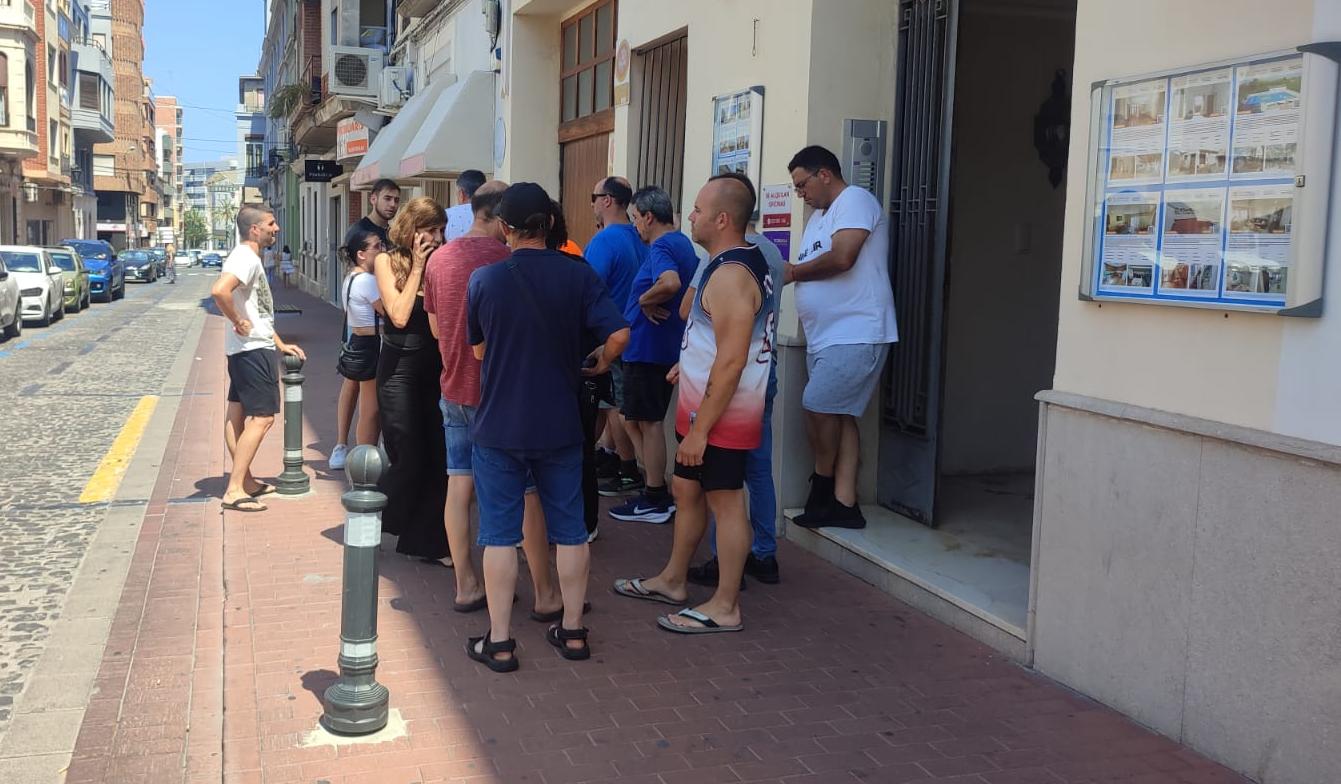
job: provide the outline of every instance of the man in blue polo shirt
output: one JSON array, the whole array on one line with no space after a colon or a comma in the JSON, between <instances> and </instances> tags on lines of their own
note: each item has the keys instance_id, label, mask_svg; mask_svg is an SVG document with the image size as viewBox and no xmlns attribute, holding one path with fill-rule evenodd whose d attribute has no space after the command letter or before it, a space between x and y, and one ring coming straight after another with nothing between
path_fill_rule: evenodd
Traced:
<instances>
[{"instance_id":1,"label":"man in blue polo shirt","mask_svg":"<svg viewBox=\"0 0 1341 784\"><path fill-rule=\"evenodd\" d=\"M472 429L474 479L480 517L478 543L484 548L483 567L491 633L468 640L467 655L500 673L518 669L510 625L518 568L515 546L522 538L523 500L528 481L534 483L544 512L549 541L556 545L556 565L564 606L562 621L549 629L547 638L569 660L591 657L582 620L589 565L589 551L582 492L583 436L578 397L583 375L603 373L627 345L629 330L602 282L589 267L545 246L555 223L557 207L538 184L517 182L505 191L497 212L513 255L471 273L467 294L467 339L482 362L480 399ZM588 355L585 348L594 342L600 346Z\"/></svg>"},{"instance_id":2,"label":"man in blue polo shirt","mask_svg":"<svg viewBox=\"0 0 1341 784\"><path fill-rule=\"evenodd\" d=\"M666 376L678 360L685 322L680 313L680 303L697 266L697 256L689 238L674 228L674 207L668 194L659 187L646 187L634 194L629 213L640 236L650 248L633 281L624 315L631 327L631 340L621 359L624 368L621 415L646 472L645 489L640 496L608 512L613 519L661 524L672 519L676 508L665 483L667 455L663 423L674 389Z\"/></svg>"},{"instance_id":3,"label":"man in blue polo shirt","mask_svg":"<svg viewBox=\"0 0 1341 784\"><path fill-rule=\"evenodd\" d=\"M628 306L632 283L648 250L629 220L628 211L633 194L628 181L621 177L607 177L597 182L591 195L593 213L598 225L603 227L587 245L584 255L591 267L605 283L611 297L622 314ZM623 362L615 362L610 370L613 399L602 403L601 417L597 424L598 431L603 428L607 429L620 460L619 469L605 476L600 486L601 495L613 496L642 489L644 481L638 471L631 435L625 428L619 411L623 403Z\"/></svg>"}]
</instances>

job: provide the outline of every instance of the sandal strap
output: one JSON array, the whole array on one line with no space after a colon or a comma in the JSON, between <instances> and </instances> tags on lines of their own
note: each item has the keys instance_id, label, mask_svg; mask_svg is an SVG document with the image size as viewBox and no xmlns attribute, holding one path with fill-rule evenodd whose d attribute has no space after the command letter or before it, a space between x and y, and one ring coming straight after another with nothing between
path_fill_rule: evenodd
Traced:
<instances>
[{"instance_id":1,"label":"sandal strap","mask_svg":"<svg viewBox=\"0 0 1341 784\"><path fill-rule=\"evenodd\" d=\"M482 647L482 653L489 655L500 653L511 653L515 652L516 646L515 638L497 642L492 641L487 634L484 639L484 644Z\"/></svg>"},{"instance_id":2,"label":"sandal strap","mask_svg":"<svg viewBox=\"0 0 1341 784\"><path fill-rule=\"evenodd\" d=\"M586 640L588 636L588 629L585 627L573 630L565 629L561 625L556 627L556 635L558 639L566 641L575 640Z\"/></svg>"}]
</instances>

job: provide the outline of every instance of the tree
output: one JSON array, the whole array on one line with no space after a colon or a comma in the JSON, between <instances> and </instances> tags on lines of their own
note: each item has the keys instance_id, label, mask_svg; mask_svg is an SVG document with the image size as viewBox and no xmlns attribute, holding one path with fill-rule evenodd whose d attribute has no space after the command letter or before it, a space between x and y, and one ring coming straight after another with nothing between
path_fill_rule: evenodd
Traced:
<instances>
[{"instance_id":1,"label":"tree","mask_svg":"<svg viewBox=\"0 0 1341 784\"><path fill-rule=\"evenodd\" d=\"M199 248L204 247L210 232L206 218L199 209L190 209L183 216L183 248Z\"/></svg>"}]
</instances>

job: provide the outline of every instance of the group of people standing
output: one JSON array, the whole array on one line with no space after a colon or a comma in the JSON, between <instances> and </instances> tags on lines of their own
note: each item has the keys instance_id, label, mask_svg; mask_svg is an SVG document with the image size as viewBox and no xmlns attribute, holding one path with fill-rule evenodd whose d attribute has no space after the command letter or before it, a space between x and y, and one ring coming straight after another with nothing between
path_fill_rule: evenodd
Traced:
<instances>
[{"instance_id":1,"label":"group of people standing","mask_svg":"<svg viewBox=\"0 0 1341 784\"><path fill-rule=\"evenodd\" d=\"M844 183L836 157L821 147L807 147L789 165L797 193L814 209L796 265L752 229L757 195L749 179L736 174L714 175L697 194L682 234L670 195L656 186L636 190L622 177L605 177L592 188L591 204L599 229L584 251L569 239L562 208L537 184L488 181L480 171L464 171L457 181L459 205L447 210L423 196L401 206L399 188L390 180L374 184L370 214L349 230L342 252L352 268L342 287L347 332L338 363L345 380L337 412L339 437L329 465L341 468L351 430L357 443L383 443L390 463L383 476L383 530L398 536L397 552L455 568L457 612L489 611L489 631L465 644L469 657L500 673L519 667L512 631L519 544L525 553L535 597L528 617L549 625L545 637L569 660L591 656L584 617L591 544L598 536L599 494L628 496L608 513L616 520L675 525L673 548L662 571L650 577L620 579L612 586L619 595L683 608L657 619L661 628L688 635L742 630L739 596L746 573L765 583L779 582L774 533L777 505L771 465L771 412L777 386L775 336L781 290L795 280L812 373L804 400L816 464L802 525L864 525L856 500L857 422L876 385L895 326L885 258L889 242L883 210L869 193ZM709 601L687 608L689 581L717 588ZM476 568L470 534L471 504L478 505L481 564ZM670 461L664 422L674 401L677 445ZM707 533L715 556L695 567L689 561ZM301 351L274 338L274 349ZM250 493L246 475L234 493Z\"/></svg>"}]
</instances>

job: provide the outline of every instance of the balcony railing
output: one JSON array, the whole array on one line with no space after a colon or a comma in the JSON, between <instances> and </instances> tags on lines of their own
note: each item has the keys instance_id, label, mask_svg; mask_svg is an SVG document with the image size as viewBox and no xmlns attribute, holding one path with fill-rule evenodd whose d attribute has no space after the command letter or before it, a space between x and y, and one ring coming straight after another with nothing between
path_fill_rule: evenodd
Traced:
<instances>
[{"instance_id":1,"label":"balcony railing","mask_svg":"<svg viewBox=\"0 0 1341 784\"><path fill-rule=\"evenodd\" d=\"M307 97L299 103L293 113L293 118L296 119L320 104L325 98L320 56L312 56L308 58L302 73L300 84L307 85L309 89Z\"/></svg>"}]
</instances>

